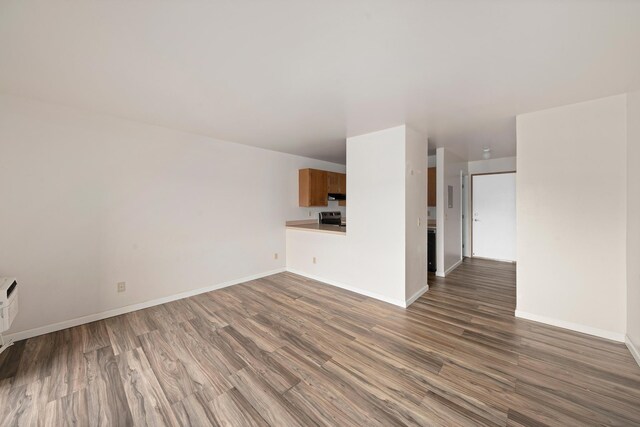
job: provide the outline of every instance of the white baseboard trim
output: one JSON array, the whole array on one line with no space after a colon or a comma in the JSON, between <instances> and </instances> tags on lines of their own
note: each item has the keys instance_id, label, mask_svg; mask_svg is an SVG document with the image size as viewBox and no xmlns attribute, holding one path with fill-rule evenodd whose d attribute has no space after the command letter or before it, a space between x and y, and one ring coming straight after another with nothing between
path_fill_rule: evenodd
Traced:
<instances>
[{"instance_id":1,"label":"white baseboard trim","mask_svg":"<svg viewBox=\"0 0 640 427\"><path fill-rule=\"evenodd\" d=\"M603 338L623 343L625 340L625 334L614 332L600 329L584 325L547 317L535 314L524 312L520 310L515 310L515 316L519 318L530 320L554 326Z\"/></svg>"},{"instance_id":2,"label":"white baseboard trim","mask_svg":"<svg viewBox=\"0 0 640 427\"><path fill-rule=\"evenodd\" d=\"M452 272L454 270L463 263L463 259L461 259L458 261L448 269L445 272L445 276Z\"/></svg>"},{"instance_id":3,"label":"white baseboard trim","mask_svg":"<svg viewBox=\"0 0 640 427\"><path fill-rule=\"evenodd\" d=\"M640 349L633 343L628 335L626 335L625 338L625 343L638 365L640 366Z\"/></svg>"},{"instance_id":4,"label":"white baseboard trim","mask_svg":"<svg viewBox=\"0 0 640 427\"><path fill-rule=\"evenodd\" d=\"M436 271L435 275L439 277L445 277L459 266L463 261L463 259L461 259L458 261L448 269L443 272L439 271Z\"/></svg>"},{"instance_id":5,"label":"white baseboard trim","mask_svg":"<svg viewBox=\"0 0 640 427\"><path fill-rule=\"evenodd\" d=\"M147 308L204 293L246 282L286 271L284 267L277 269L209 286L139 303L109 310L102 312L72 319L53 324L27 330L14 333L6 336L6 340L18 341L57 331L108 318Z\"/></svg>"},{"instance_id":6,"label":"white baseboard trim","mask_svg":"<svg viewBox=\"0 0 640 427\"><path fill-rule=\"evenodd\" d=\"M406 300L405 307L408 307L426 292L427 292L429 288L429 284L427 284L415 293L410 298Z\"/></svg>"},{"instance_id":7,"label":"white baseboard trim","mask_svg":"<svg viewBox=\"0 0 640 427\"><path fill-rule=\"evenodd\" d=\"M472 256L473 258L481 260L495 261L498 262L513 264L515 264L518 262L515 260L501 259L484 257L478 256Z\"/></svg>"},{"instance_id":8,"label":"white baseboard trim","mask_svg":"<svg viewBox=\"0 0 640 427\"><path fill-rule=\"evenodd\" d=\"M295 269L287 268L287 271L307 278L321 282L343 289L362 295L369 297L401 307L406 308L406 301L398 300L374 293L339 282L332 280L309 274Z\"/></svg>"}]
</instances>

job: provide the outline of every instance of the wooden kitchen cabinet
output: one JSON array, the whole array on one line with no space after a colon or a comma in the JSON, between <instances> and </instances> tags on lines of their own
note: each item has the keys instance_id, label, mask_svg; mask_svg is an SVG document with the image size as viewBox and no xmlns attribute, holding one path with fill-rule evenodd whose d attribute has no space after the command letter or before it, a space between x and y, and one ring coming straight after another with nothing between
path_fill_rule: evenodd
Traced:
<instances>
[{"instance_id":1,"label":"wooden kitchen cabinet","mask_svg":"<svg viewBox=\"0 0 640 427\"><path fill-rule=\"evenodd\" d=\"M315 169L299 169L299 207L324 206L328 206L328 172Z\"/></svg>"},{"instance_id":2,"label":"wooden kitchen cabinet","mask_svg":"<svg viewBox=\"0 0 640 427\"><path fill-rule=\"evenodd\" d=\"M437 189L436 182L436 167L428 168L428 192L427 196L428 202L428 207L436 207L436 187Z\"/></svg>"},{"instance_id":3,"label":"wooden kitchen cabinet","mask_svg":"<svg viewBox=\"0 0 640 427\"><path fill-rule=\"evenodd\" d=\"M327 172L328 188L328 193L346 194L346 174L333 172Z\"/></svg>"},{"instance_id":4,"label":"wooden kitchen cabinet","mask_svg":"<svg viewBox=\"0 0 640 427\"><path fill-rule=\"evenodd\" d=\"M339 175L340 189L340 193L346 195L346 174L337 174ZM346 206L346 200L340 200L339 202L339 206Z\"/></svg>"},{"instance_id":5,"label":"wooden kitchen cabinet","mask_svg":"<svg viewBox=\"0 0 640 427\"><path fill-rule=\"evenodd\" d=\"M346 174L313 169L299 169L299 207L324 206L328 206L328 193L333 193L346 195ZM346 201L339 201L339 206L346 206Z\"/></svg>"},{"instance_id":6,"label":"wooden kitchen cabinet","mask_svg":"<svg viewBox=\"0 0 640 427\"><path fill-rule=\"evenodd\" d=\"M329 193L341 193L340 188L340 180L339 173L331 172L327 172L328 192Z\"/></svg>"}]
</instances>

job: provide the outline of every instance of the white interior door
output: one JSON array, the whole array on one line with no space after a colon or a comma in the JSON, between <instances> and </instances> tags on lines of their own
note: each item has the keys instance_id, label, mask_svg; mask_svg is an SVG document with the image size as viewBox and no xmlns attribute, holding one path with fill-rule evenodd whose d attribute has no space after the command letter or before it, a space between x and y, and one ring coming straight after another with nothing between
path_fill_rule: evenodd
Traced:
<instances>
[{"instance_id":1,"label":"white interior door","mask_svg":"<svg viewBox=\"0 0 640 427\"><path fill-rule=\"evenodd\" d=\"M472 223L472 244L473 256L501 260L516 261L516 201L515 197L516 179L515 173L501 173L503 174L477 175L472 176L472 206L473 210Z\"/></svg>"}]
</instances>

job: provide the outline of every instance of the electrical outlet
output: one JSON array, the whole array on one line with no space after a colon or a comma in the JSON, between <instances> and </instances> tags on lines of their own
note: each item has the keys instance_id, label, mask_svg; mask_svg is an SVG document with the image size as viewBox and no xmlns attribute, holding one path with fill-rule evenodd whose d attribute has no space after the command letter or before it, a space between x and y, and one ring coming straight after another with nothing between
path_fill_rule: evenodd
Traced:
<instances>
[{"instance_id":1,"label":"electrical outlet","mask_svg":"<svg viewBox=\"0 0 640 427\"><path fill-rule=\"evenodd\" d=\"M274 260L277 260L278 258L278 253L274 253Z\"/></svg>"},{"instance_id":2,"label":"electrical outlet","mask_svg":"<svg viewBox=\"0 0 640 427\"><path fill-rule=\"evenodd\" d=\"M311 217L313 216L312 211L308 211L308 216Z\"/></svg>"},{"instance_id":3,"label":"electrical outlet","mask_svg":"<svg viewBox=\"0 0 640 427\"><path fill-rule=\"evenodd\" d=\"M316 261L316 257L313 257L313 264L314 264L318 263Z\"/></svg>"},{"instance_id":4,"label":"electrical outlet","mask_svg":"<svg viewBox=\"0 0 640 427\"><path fill-rule=\"evenodd\" d=\"M121 282L117 283L117 292L125 292L126 290L126 282Z\"/></svg>"}]
</instances>

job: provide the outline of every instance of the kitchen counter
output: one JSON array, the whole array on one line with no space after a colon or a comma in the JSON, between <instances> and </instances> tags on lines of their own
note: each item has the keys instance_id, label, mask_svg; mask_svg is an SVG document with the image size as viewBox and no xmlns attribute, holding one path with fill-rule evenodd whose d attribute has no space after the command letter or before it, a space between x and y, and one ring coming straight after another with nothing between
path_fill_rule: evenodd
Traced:
<instances>
[{"instance_id":1,"label":"kitchen counter","mask_svg":"<svg viewBox=\"0 0 640 427\"><path fill-rule=\"evenodd\" d=\"M305 231L325 233L332 234L342 235L346 235L346 226L342 226L325 224L320 224L315 221L307 221L304 220L300 221L287 221L286 226L287 229L291 229Z\"/></svg>"}]
</instances>

